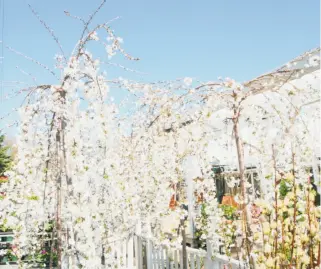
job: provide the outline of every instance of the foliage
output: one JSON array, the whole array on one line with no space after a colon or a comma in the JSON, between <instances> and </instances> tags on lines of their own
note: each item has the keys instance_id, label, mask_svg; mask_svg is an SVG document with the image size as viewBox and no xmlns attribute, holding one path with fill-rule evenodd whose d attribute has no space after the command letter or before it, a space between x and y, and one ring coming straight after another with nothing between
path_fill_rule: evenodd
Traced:
<instances>
[{"instance_id":1,"label":"foliage","mask_svg":"<svg viewBox=\"0 0 321 269\"><path fill-rule=\"evenodd\" d=\"M220 207L223 211L224 217L228 220L234 220L238 219L237 208L234 207L230 205L220 205Z\"/></svg>"},{"instance_id":2,"label":"foliage","mask_svg":"<svg viewBox=\"0 0 321 269\"><path fill-rule=\"evenodd\" d=\"M17 259L12 250L11 249L7 249L5 253L2 253L5 255L0 255L0 261L5 263L9 262L13 262L17 261Z\"/></svg>"},{"instance_id":3,"label":"foliage","mask_svg":"<svg viewBox=\"0 0 321 269\"><path fill-rule=\"evenodd\" d=\"M195 233L195 240L196 245L200 247L204 247L206 244L206 239L207 237L206 230L204 230L204 227L206 227L208 223L208 215L206 212L205 207L206 209L206 204L204 203L202 204L201 205L201 213L196 220L197 226Z\"/></svg>"},{"instance_id":4,"label":"foliage","mask_svg":"<svg viewBox=\"0 0 321 269\"><path fill-rule=\"evenodd\" d=\"M220 205L220 209L222 210L222 217L221 221L219 225L219 229L217 230L217 234L220 235L223 241L224 253L229 256L231 256L231 248L236 246L237 230L238 229L237 224L237 220L239 220L239 213L237 212L237 208L234 207L230 205Z\"/></svg>"},{"instance_id":5,"label":"foliage","mask_svg":"<svg viewBox=\"0 0 321 269\"><path fill-rule=\"evenodd\" d=\"M290 191L290 189L286 181L287 180L282 179L284 180L281 180L279 190L280 194L280 198L283 198L284 199L289 191Z\"/></svg>"},{"instance_id":6,"label":"foliage","mask_svg":"<svg viewBox=\"0 0 321 269\"><path fill-rule=\"evenodd\" d=\"M319 251L320 239L318 235L320 214L320 208L314 206L315 194L308 183L303 188L295 182L295 178L289 172L287 178L282 178L291 184L291 189L286 192L283 197L281 193L284 189L279 188L277 192L273 204L268 204L264 201L260 201L260 206L265 209L261 220L262 232L257 232L254 236L255 240L259 240L264 243L262 249L257 249L257 261L261 268L279 268L293 264L298 268L311 268L315 267L318 259Z\"/></svg>"},{"instance_id":7,"label":"foliage","mask_svg":"<svg viewBox=\"0 0 321 269\"><path fill-rule=\"evenodd\" d=\"M0 135L0 176L3 176L5 172L6 171L10 168L11 164L12 161L10 156L7 151L8 151L9 147L8 146L4 146L4 141L5 137L4 135Z\"/></svg>"}]
</instances>

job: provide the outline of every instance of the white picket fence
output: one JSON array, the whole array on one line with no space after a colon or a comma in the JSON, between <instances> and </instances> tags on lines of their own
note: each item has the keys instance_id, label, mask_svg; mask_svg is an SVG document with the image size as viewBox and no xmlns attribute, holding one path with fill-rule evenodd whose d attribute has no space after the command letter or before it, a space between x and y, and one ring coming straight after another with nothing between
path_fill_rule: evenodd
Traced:
<instances>
[{"instance_id":1,"label":"white picket fence","mask_svg":"<svg viewBox=\"0 0 321 269\"><path fill-rule=\"evenodd\" d=\"M163 246L155 246L151 240L147 240L140 237L135 236L121 242L119 242L113 246L114 256L117 261L117 268L138 269L183 269L183 261L182 248L178 249L169 249ZM245 268L242 263L234 259L230 259L223 255L217 255L213 258L209 253L204 250L191 248L187 247L187 263L188 269L231 269Z\"/></svg>"},{"instance_id":2,"label":"white picket fence","mask_svg":"<svg viewBox=\"0 0 321 269\"><path fill-rule=\"evenodd\" d=\"M164 246L157 246L151 241L137 236L133 236L121 241L115 242L112 246L113 255L115 258L117 268L136 269L183 269L183 261L182 248L178 249L169 249ZM211 256L211 250L207 251L200 249L196 249L187 247L187 261L188 269L244 269L246 268L238 261L222 255L216 255L213 260ZM16 265L0 265L0 269L9 268L17 268ZM107 264L105 268L110 268Z\"/></svg>"},{"instance_id":3,"label":"white picket fence","mask_svg":"<svg viewBox=\"0 0 321 269\"><path fill-rule=\"evenodd\" d=\"M183 257L182 248L178 249L168 249L165 247L155 247L151 241L146 242L147 269L183 269ZM231 268L236 269L245 267L239 261L232 259L228 259L228 257L221 255L217 255L213 258L209 253L204 250L200 249L196 249L187 247L187 265L188 269L224 269Z\"/></svg>"}]
</instances>

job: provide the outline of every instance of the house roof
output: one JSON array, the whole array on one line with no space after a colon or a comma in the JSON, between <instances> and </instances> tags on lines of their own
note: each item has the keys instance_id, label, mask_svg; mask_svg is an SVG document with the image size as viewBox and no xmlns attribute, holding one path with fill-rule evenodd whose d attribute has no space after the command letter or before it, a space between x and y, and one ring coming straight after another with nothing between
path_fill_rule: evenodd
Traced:
<instances>
[{"instance_id":1,"label":"house roof","mask_svg":"<svg viewBox=\"0 0 321 269\"><path fill-rule=\"evenodd\" d=\"M272 112L276 107L286 113L290 113L286 107L289 103L299 111L300 119L307 126L312 137L314 137L314 148L316 157L320 156L319 136L320 130L320 125L315 122L320 120L315 116L318 112L320 108L320 96L319 92L320 86L320 56L319 58L320 48L316 48L303 54L277 69L244 83L246 90L255 93L248 97L245 103L254 104L258 104L272 115L276 113ZM219 143L213 142L209 151L213 152L217 160L216 163L232 165L232 163L236 164L236 152L232 147L222 148ZM253 147L245 146L245 152L246 165L250 165L255 164L255 158L251 153L255 147L260 148L258 141L252 134L252 130L243 119L240 123L241 136L246 137ZM226 108L216 112L211 125L216 126L222 126L224 115L228 112ZM225 131L221 130L223 139L229 140L229 144L234 144L233 139L231 136L232 130L226 127ZM279 128L274 125L273 120L267 120L262 128L267 128L269 133L273 128ZM292 89L296 89L300 94L288 97L288 92ZM303 128L298 121L295 128ZM266 132L266 137L271 134ZM304 91L297 90L304 89Z\"/></svg>"},{"instance_id":2,"label":"house roof","mask_svg":"<svg viewBox=\"0 0 321 269\"><path fill-rule=\"evenodd\" d=\"M296 79L299 79L303 76L307 74L312 73L320 69L320 48L316 48L306 52L290 61L282 66L270 72L264 74L247 82L243 83L243 85L256 93L259 93L268 90L276 90L283 86L284 84Z\"/></svg>"}]
</instances>

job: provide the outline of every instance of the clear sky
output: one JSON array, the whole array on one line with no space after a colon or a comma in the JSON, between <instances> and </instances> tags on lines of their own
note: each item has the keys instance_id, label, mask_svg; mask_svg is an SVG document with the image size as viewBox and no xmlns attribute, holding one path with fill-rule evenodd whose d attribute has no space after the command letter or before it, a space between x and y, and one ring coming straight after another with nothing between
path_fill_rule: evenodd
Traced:
<instances>
[{"instance_id":1,"label":"clear sky","mask_svg":"<svg viewBox=\"0 0 321 269\"><path fill-rule=\"evenodd\" d=\"M218 76L233 78L240 81L248 80L277 67L306 51L320 45L320 0L268 0L264 1L252 0L206 0L202 1L174 0L108 0L105 6L96 17L93 24L107 21L117 16L122 17L112 24L116 34L124 39L124 48L132 55L141 58L139 62L132 63L117 57L113 61L149 74L145 75L126 74L113 67L107 67L110 77L121 76L145 81L167 80L188 76L204 81L217 79ZM77 16L88 17L101 0L1 0L4 4L5 12L3 38L4 43L49 66L53 66L53 57L58 51L56 44L29 9L26 3L30 3L38 12L40 16L51 26L60 40L66 53L70 53L80 36L82 26L77 21L65 16L64 9ZM37 66L5 49L3 64L3 81L16 80L30 83L30 78L17 69L17 65L22 69L34 75L40 83L53 82L52 78ZM0 102L0 116L9 111L11 107L19 105L20 99ZM96 51L104 61L108 58L100 51ZM2 91L7 92L12 88L5 86ZM6 123L0 120L0 129Z\"/></svg>"}]
</instances>

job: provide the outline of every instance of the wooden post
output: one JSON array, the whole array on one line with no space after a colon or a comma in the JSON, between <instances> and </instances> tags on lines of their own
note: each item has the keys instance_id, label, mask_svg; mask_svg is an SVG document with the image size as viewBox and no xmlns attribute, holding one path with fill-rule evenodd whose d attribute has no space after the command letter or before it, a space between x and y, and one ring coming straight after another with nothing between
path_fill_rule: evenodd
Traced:
<instances>
[{"instance_id":1,"label":"wooden post","mask_svg":"<svg viewBox=\"0 0 321 269\"><path fill-rule=\"evenodd\" d=\"M127 256L128 254L127 264L128 268L133 268L134 262L133 255L134 257L133 249L134 245L133 244L133 237L130 237L127 242Z\"/></svg>"},{"instance_id":2,"label":"wooden post","mask_svg":"<svg viewBox=\"0 0 321 269\"><path fill-rule=\"evenodd\" d=\"M134 256L137 256L137 265L136 265L138 269L143 269L143 248L141 234L141 220L139 220L136 226L136 230L137 248L137 254Z\"/></svg>"},{"instance_id":3,"label":"wooden post","mask_svg":"<svg viewBox=\"0 0 321 269\"><path fill-rule=\"evenodd\" d=\"M175 269L176 269L180 268L178 266L178 258L179 254L178 256L179 251L177 250L175 250L174 255L174 259Z\"/></svg>"},{"instance_id":4,"label":"wooden post","mask_svg":"<svg viewBox=\"0 0 321 269\"><path fill-rule=\"evenodd\" d=\"M183 238L182 247L183 264L183 265L182 269L188 269L187 266L187 256L186 235L184 223L185 222L182 218L180 221L180 222L182 237Z\"/></svg>"},{"instance_id":5,"label":"wooden post","mask_svg":"<svg viewBox=\"0 0 321 269\"><path fill-rule=\"evenodd\" d=\"M147 264L148 263L147 260L147 241L146 244L142 245L142 249L144 252L143 254L142 267L138 269L140 269L142 268L143 269L148 269Z\"/></svg>"},{"instance_id":6,"label":"wooden post","mask_svg":"<svg viewBox=\"0 0 321 269\"><path fill-rule=\"evenodd\" d=\"M146 253L147 265L147 269L151 269L153 268L152 253L152 243L150 239L147 239L146 246Z\"/></svg>"},{"instance_id":7,"label":"wooden post","mask_svg":"<svg viewBox=\"0 0 321 269\"><path fill-rule=\"evenodd\" d=\"M205 262L204 263L205 269L211 269L212 267L211 268L212 262L212 249L209 239L207 239L206 242L207 253L205 258Z\"/></svg>"}]
</instances>

